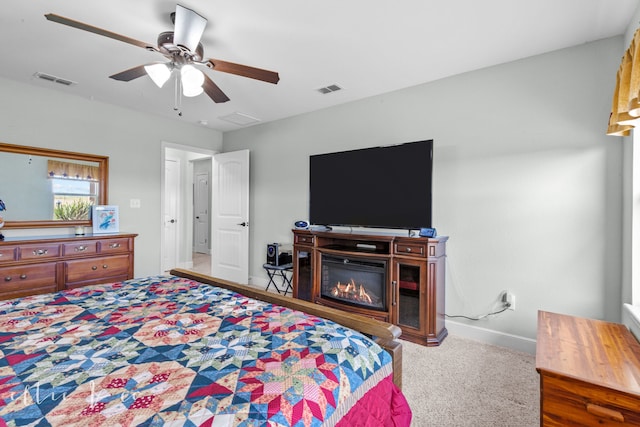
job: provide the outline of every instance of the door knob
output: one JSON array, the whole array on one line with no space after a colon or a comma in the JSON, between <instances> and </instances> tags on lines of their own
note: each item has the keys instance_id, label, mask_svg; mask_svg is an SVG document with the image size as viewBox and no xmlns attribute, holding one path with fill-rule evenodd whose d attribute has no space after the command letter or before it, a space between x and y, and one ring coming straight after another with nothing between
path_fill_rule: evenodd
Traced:
<instances>
[{"instance_id":1,"label":"door knob","mask_svg":"<svg viewBox=\"0 0 640 427\"><path fill-rule=\"evenodd\" d=\"M168 222L173 223L177 222L174 220L176 219L172 219Z\"/></svg>"},{"instance_id":2,"label":"door knob","mask_svg":"<svg viewBox=\"0 0 640 427\"><path fill-rule=\"evenodd\" d=\"M247 222L243 222L241 223L237 224L244 227L246 227L250 224Z\"/></svg>"}]
</instances>

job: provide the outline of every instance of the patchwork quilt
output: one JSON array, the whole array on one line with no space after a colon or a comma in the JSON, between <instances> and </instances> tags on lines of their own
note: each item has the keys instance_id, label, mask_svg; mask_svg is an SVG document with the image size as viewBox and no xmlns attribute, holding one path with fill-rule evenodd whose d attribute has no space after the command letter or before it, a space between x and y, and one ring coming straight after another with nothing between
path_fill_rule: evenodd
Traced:
<instances>
[{"instance_id":1,"label":"patchwork quilt","mask_svg":"<svg viewBox=\"0 0 640 427\"><path fill-rule=\"evenodd\" d=\"M374 342L357 332L327 320L246 297L228 290L173 276L158 276L0 302L0 426L219 426L309 426L332 425L408 425L412 416L405 399L392 382L390 356ZM377 419L365 419L373 410Z\"/></svg>"}]
</instances>

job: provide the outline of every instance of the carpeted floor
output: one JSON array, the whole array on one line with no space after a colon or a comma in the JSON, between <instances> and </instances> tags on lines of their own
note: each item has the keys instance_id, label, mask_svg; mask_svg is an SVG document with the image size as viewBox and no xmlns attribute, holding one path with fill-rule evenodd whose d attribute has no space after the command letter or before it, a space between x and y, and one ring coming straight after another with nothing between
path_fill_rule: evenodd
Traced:
<instances>
[{"instance_id":1,"label":"carpeted floor","mask_svg":"<svg viewBox=\"0 0 640 427\"><path fill-rule=\"evenodd\" d=\"M522 427L539 426L539 378L535 368L535 357L529 354L449 335L439 347L426 347L403 341L403 391L413 411L412 426L419 427L427 426Z\"/></svg>"}]
</instances>

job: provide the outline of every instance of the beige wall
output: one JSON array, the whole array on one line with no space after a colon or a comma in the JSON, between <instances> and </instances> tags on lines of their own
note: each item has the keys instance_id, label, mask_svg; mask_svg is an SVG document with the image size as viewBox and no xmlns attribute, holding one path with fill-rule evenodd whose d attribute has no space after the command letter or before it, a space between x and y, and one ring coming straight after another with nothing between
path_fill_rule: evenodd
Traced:
<instances>
[{"instance_id":1,"label":"beige wall","mask_svg":"<svg viewBox=\"0 0 640 427\"><path fill-rule=\"evenodd\" d=\"M490 310L502 290L508 289L516 296L517 310L476 322L455 320L508 335L534 338L538 309L613 320L620 319L621 293L621 193L622 139L605 136L615 75L623 49L623 37L616 37L489 68L299 116L224 134L224 151L251 149L251 275L261 279L267 242L291 242L291 230L294 220L307 218L308 190L308 156L312 154L434 138L434 159L433 218L439 234L450 236L448 247L446 313L478 316Z\"/></svg>"}]
</instances>

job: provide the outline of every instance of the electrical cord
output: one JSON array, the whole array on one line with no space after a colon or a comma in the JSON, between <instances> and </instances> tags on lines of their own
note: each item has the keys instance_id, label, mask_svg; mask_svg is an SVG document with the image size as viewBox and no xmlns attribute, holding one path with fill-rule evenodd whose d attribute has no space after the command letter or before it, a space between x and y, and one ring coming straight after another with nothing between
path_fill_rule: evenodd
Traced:
<instances>
[{"instance_id":1,"label":"electrical cord","mask_svg":"<svg viewBox=\"0 0 640 427\"><path fill-rule=\"evenodd\" d=\"M496 315L508 310L511 304L507 303L504 303L504 307L500 310L493 312L488 313L481 316L475 317L471 317L463 315L449 315L445 313L445 317L452 318L465 318L469 320L475 321L480 320L487 317L492 315Z\"/></svg>"}]
</instances>

